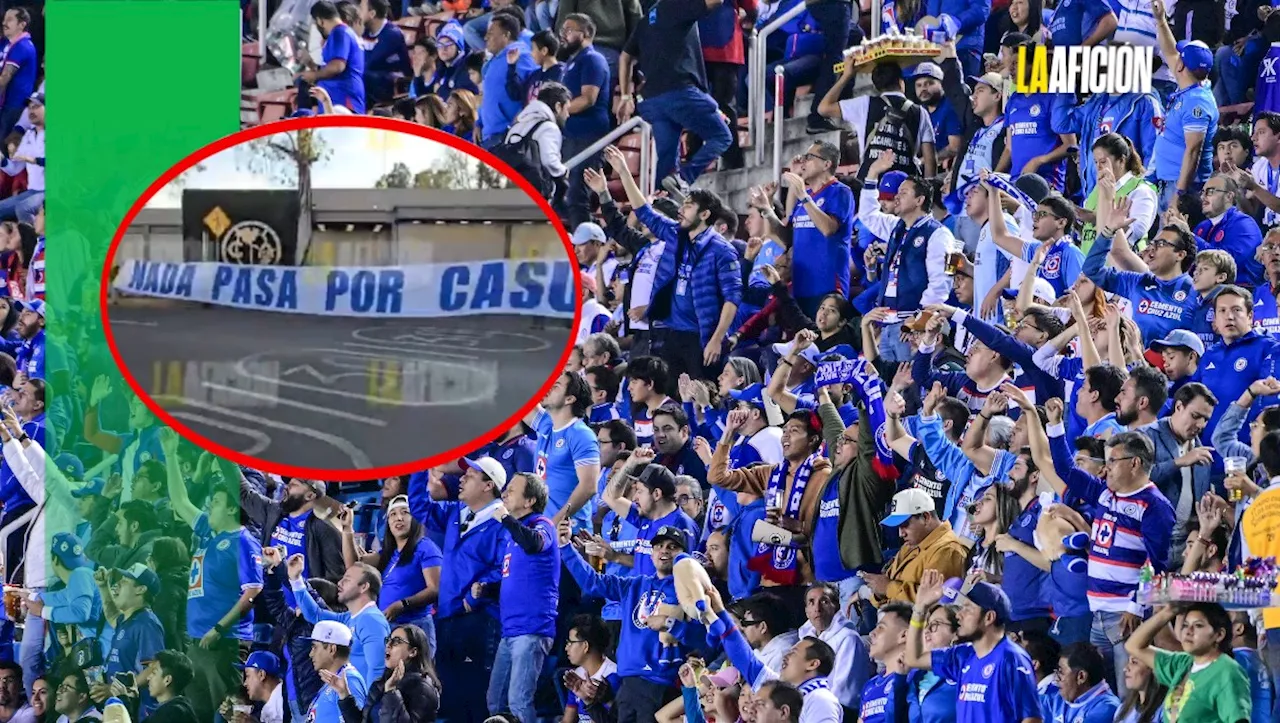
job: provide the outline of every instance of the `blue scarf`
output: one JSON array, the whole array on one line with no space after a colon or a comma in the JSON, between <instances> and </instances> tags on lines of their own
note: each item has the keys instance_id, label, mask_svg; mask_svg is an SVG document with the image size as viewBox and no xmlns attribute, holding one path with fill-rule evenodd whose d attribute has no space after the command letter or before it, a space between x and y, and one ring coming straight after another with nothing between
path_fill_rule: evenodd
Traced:
<instances>
[{"instance_id":1,"label":"blue scarf","mask_svg":"<svg viewBox=\"0 0 1280 723\"><path fill-rule=\"evenodd\" d=\"M800 583L800 571L798 567L797 548L787 545L774 545L767 543L758 543L756 551L748 563L748 568L774 582L784 585L791 585ZM814 463L822 452L816 451L801 463L796 470L790 496L784 503L783 516L793 519L799 519L801 503L812 473ZM775 466L766 489L766 497L775 492L781 494L784 490L790 463L784 459L780 464Z\"/></svg>"}]
</instances>

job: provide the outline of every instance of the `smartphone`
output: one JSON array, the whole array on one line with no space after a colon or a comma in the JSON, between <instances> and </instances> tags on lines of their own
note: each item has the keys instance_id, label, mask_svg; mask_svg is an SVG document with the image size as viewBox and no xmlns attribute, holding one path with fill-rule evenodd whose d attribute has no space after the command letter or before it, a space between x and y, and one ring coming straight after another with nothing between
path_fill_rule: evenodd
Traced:
<instances>
[{"instance_id":1,"label":"smartphone","mask_svg":"<svg viewBox=\"0 0 1280 723\"><path fill-rule=\"evenodd\" d=\"M128 689L132 689L136 687L136 677L134 673L128 672L123 672L115 674L115 680Z\"/></svg>"},{"instance_id":2,"label":"smartphone","mask_svg":"<svg viewBox=\"0 0 1280 723\"><path fill-rule=\"evenodd\" d=\"M104 684L105 682L103 666L92 666L85 669L85 677L90 686Z\"/></svg>"},{"instance_id":3,"label":"smartphone","mask_svg":"<svg viewBox=\"0 0 1280 723\"><path fill-rule=\"evenodd\" d=\"M288 553L287 548L283 545L277 545L273 548L277 550L281 561L287 561L288 557Z\"/></svg>"}]
</instances>

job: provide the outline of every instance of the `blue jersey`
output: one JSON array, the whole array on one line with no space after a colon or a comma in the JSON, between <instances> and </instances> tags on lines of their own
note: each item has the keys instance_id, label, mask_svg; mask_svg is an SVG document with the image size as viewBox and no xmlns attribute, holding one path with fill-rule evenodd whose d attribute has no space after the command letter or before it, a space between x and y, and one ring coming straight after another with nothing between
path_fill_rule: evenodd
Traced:
<instances>
[{"instance_id":1,"label":"blue jersey","mask_svg":"<svg viewBox=\"0 0 1280 723\"><path fill-rule=\"evenodd\" d=\"M7 44L3 51L3 66L15 68L15 73L4 90L3 105L4 110L18 110L26 107L28 101L35 90L39 67L36 48L28 34L24 32L15 40Z\"/></svg>"},{"instance_id":2,"label":"blue jersey","mask_svg":"<svg viewBox=\"0 0 1280 723\"><path fill-rule=\"evenodd\" d=\"M1157 138L1154 148L1154 175L1156 180L1174 182L1179 178L1186 143L1185 134L1191 132L1205 133L1200 159L1193 180L1198 183L1206 181L1212 172L1213 140L1217 130L1219 115L1217 103L1212 91L1205 85L1194 85L1174 92L1170 97L1163 130Z\"/></svg>"},{"instance_id":3,"label":"blue jersey","mask_svg":"<svg viewBox=\"0 0 1280 723\"><path fill-rule=\"evenodd\" d=\"M546 514L553 516L568 503L578 484L578 468L600 464L599 444L595 434L581 419L573 419L568 425L556 430L549 414L544 411L539 413L533 425L538 434L535 472L548 486L549 497ZM592 507L589 501L574 516L583 525L589 523Z\"/></svg>"},{"instance_id":4,"label":"blue jersey","mask_svg":"<svg viewBox=\"0 0 1280 723\"><path fill-rule=\"evenodd\" d=\"M306 723L343 723L343 718L339 703L338 692L326 684L312 703L305 716ZM357 708L363 709L367 699L367 683L353 666L349 664L340 669L337 674L343 676L347 684L350 696L354 698Z\"/></svg>"},{"instance_id":5,"label":"blue jersey","mask_svg":"<svg viewBox=\"0 0 1280 723\"><path fill-rule=\"evenodd\" d=\"M1238 647L1233 649L1232 656L1243 669L1245 676L1249 681L1252 704L1252 712L1250 723L1270 723L1274 692L1270 672L1257 649Z\"/></svg>"},{"instance_id":6,"label":"blue jersey","mask_svg":"<svg viewBox=\"0 0 1280 723\"><path fill-rule=\"evenodd\" d=\"M995 721L1021 721L1027 718L1040 718L1041 711L1037 695L1038 690L1031 659L1023 649L1007 639L1002 639L986 656L979 657L970 643L931 652L932 671L943 678L957 681L960 689L956 710L956 723L991 723Z\"/></svg>"},{"instance_id":7,"label":"blue jersey","mask_svg":"<svg viewBox=\"0 0 1280 723\"><path fill-rule=\"evenodd\" d=\"M556 633L556 614L559 598L561 563L556 531L551 519L543 515L532 514L521 521L512 520L508 525L522 526L536 535L538 547L531 553L514 540L509 529L503 554L499 603L503 637L512 637L532 634L553 638Z\"/></svg>"},{"instance_id":8,"label":"blue jersey","mask_svg":"<svg viewBox=\"0 0 1280 723\"><path fill-rule=\"evenodd\" d=\"M1060 0L1048 23L1047 31L1051 35L1053 47L1080 45L1091 34L1101 18L1113 10L1105 0Z\"/></svg>"},{"instance_id":9,"label":"blue jersey","mask_svg":"<svg viewBox=\"0 0 1280 723\"><path fill-rule=\"evenodd\" d=\"M157 652L165 649L165 634L163 626L151 608L142 608L127 619L121 616L116 621L107 660L105 673L108 679L121 672L136 673L142 670L144 661L152 660Z\"/></svg>"},{"instance_id":10,"label":"blue jersey","mask_svg":"<svg viewBox=\"0 0 1280 723\"><path fill-rule=\"evenodd\" d=\"M1105 681L1099 683L1089 690L1079 695L1074 701L1068 702L1059 695L1052 696L1049 700L1050 711L1046 711L1045 723L1112 723L1120 703Z\"/></svg>"},{"instance_id":11,"label":"blue jersey","mask_svg":"<svg viewBox=\"0 0 1280 723\"><path fill-rule=\"evenodd\" d=\"M307 555L305 532L306 522L311 518L311 512L307 511L299 515L284 515L280 520L271 535L270 542L271 546L284 546L286 550L285 560L296 554L303 556L304 561L303 578L310 577L309 565L306 561Z\"/></svg>"},{"instance_id":12,"label":"blue jersey","mask_svg":"<svg viewBox=\"0 0 1280 723\"><path fill-rule=\"evenodd\" d=\"M872 678L863 686L859 716L860 723L898 723L907 721L909 707L907 701L908 685L906 673L886 673Z\"/></svg>"},{"instance_id":13,"label":"blue jersey","mask_svg":"<svg viewBox=\"0 0 1280 723\"><path fill-rule=\"evenodd\" d=\"M909 712L908 720L914 723L950 723L954 721L958 695L958 686L955 681L942 678L931 671L921 670L913 670L908 674L909 686L908 696Z\"/></svg>"},{"instance_id":14,"label":"blue jersey","mask_svg":"<svg viewBox=\"0 0 1280 723\"><path fill-rule=\"evenodd\" d=\"M1074 244L1071 236L1066 236L1051 244L1037 273L1039 277L1049 282L1057 296L1064 296L1082 273L1085 257L1079 247ZM1023 261L1030 263L1041 245L1041 242L1023 242Z\"/></svg>"},{"instance_id":15,"label":"blue jersey","mask_svg":"<svg viewBox=\"0 0 1280 723\"><path fill-rule=\"evenodd\" d=\"M1280 310L1277 305L1276 291L1270 283L1264 283L1254 289L1254 308L1253 313L1255 330L1263 334L1274 335L1280 332ZM1209 344L1205 344L1207 349Z\"/></svg>"},{"instance_id":16,"label":"blue jersey","mask_svg":"<svg viewBox=\"0 0 1280 723\"><path fill-rule=\"evenodd\" d=\"M321 66L335 60L345 61L345 68L336 77L317 81L318 85L328 93L334 106L342 106L351 110L353 114L360 115L365 113L364 68L364 52L359 37L351 28L344 24L340 24L331 31L323 44Z\"/></svg>"},{"instance_id":17,"label":"blue jersey","mask_svg":"<svg viewBox=\"0 0 1280 723\"><path fill-rule=\"evenodd\" d=\"M1252 288L1265 283L1265 274L1261 263L1255 257L1255 252L1262 240L1261 231L1254 218L1234 207L1230 207L1216 223L1207 218L1194 228L1199 251L1214 249L1226 251L1235 261L1237 268L1237 279L1227 281Z\"/></svg>"},{"instance_id":18,"label":"blue jersey","mask_svg":"<svg viewBox=\"0 0 1280 723\"><path fill-rule=\"evenodd\" d=\"M392 552L387 565L382 574L383 579L378 601L379 608L384 611L393 603L405 600L423 591L426 587L425 570L442 567L443 559L441 549L431 540L424 535L416 544L410 559L401 560L401 550L397 548ZM422 608L407 610L396 620L397 624L423 618L434 608L429 605ZM394 544L394 540L385 544Z\"/></svg>"},{"instance_id":19,"label":"blue jersey","mask_svg":"<svg viewBox=\"0 0 1280 723\"><path fill-rule=\"evenodd\" d=\"M621 555L631 555L636 545L637 529L610 509L602 518L601 535L610 548ZM625 577L634 574L633 568L616 561L606 563L604 573L621 577ZM601 617L605 620L620 620L620 602L607 600L601 612Z\"/></svg>"},{"instance_id":20,"label":"blue jersey","mask_svg":"<svg viewBox=\"0 0 1280 723\"><path fill-rule=\"evenodd\" d=\"M1273 44L1268 49L1266 54L1261 60L1255 90L1254 117L1263 112L1280 112L1280 66L1280 46Z\"/></svg>"},{"instance_id":21,"label":"blue jersey","mask_svg":"<svg viewBox=\"0 0 1280 723\"><path fill-rule=\"evenodd\" d=\"M1032 159L1051 153L1062 144L1061 137L1051 128L1052 106L1058 100L1054 93L1031 94L1011 93L1005 111L1006 124L1010 134L1009 145L1012 171L1019 175ZM1052 188L1062 190L1065 172L1065 157L1049 165L1042 165L1032 170L1045 179ZM1069 4L1080 0L1063 0Z\"/></svg>"},{"instance_id":22,"label":"blue jersey","mask_svg":"<svg viewBox=\"0 0 1280 723\"><path fill-rule=\"evenodd\" d=\"M1222 414L1230 404L1237 400L1253 381L1274 375L1274 356L1280 344L1275 337L1261 335L1251 330L1231 344L1221 342L1206 349L1191 380L1203 383L1212 391L1219 401L1202 435L1202 444L1212 444L1212 435ZM1274 397L1256 401L1247 421L1252 421L1266 404L1274 403ZM1240 429L1240 441L1248 442L1249 429L1247 424Z\"/></svg>"},{"instance_id":23,"label":"blue jersey","mask_svg":"<svg viewBox=\"0 0 1280 723\"><path fill-rule=\"evenodd\" d=\"M1133 308L1133 319L1139 328L1145 340L1163 339L1173 329L1187 327L1197 305L1188 301L1198 298L1190 275L1182 274L1170 280L1161 280L1152 274L1120 270L1108 267L1102 269L1090 277L1102 289L1129 299Z\"/></svg>"},{"instance_id":24,"label":"blue jersey","mask_svg":"<svg viewBox=\"0 0 1280 723\"><path fill-rule=\"evenodd\" d=\"M202 513L194 526L192 537L192 555L187 604L187 635L197 641L210 631L232 608L246 590L263 587L262 550L260 542L245 527L215 534L210 527L207 513ZM252 627L253 617L251 609L232 627L228 629L227 636L241 640L252 640Z\"/></svg>"},{"instance_id":25,"label":"blue jersey","mask_svg":"<svg viewBox=\"0 0 1280 723\"><path fill-rule=\"evenodd\" d=\"M826 236L814 224L807 209L807 204L798 203L793 211L790 224L793 230L792 294L797 298L815 297L834 292L847 293L850 288L849 272L853 222L855 214L853 194L851 188L833 178L824 187L810 191L814 202L825 214L833 218L839 224L833 234Z\"/></svg>"},{"instance_id":26,"label":"blue jersey","mask_svg":"<svg viewBox=\"0 0 1280 723\"><path fill-rule=\"evenodd\" d=\"M1019 621L1049 616L1049 604L1042 590L1048 575L1023 557L1011 551L1003 553L1003 576L1002 586L1010 598L1013 621ZM1009 537L1035 548L1035 531L1042 509L1038 497L1014 519L1008 530Z\"/></svg>"}]
</instances>

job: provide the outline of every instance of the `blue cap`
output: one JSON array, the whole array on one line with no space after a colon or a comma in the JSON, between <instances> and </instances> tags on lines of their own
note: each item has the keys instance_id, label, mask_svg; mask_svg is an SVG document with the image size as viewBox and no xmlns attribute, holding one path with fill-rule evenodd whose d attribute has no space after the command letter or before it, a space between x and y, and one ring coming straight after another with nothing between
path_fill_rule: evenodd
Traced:
<instances>
[{"instance_id":1,"label":"blue cap","mask_svg":"<svg viewBox=\"0 0 1280 723\"><path fill-rule=\"evenodd\" d=\"M253 669L260 670L270 676L277 678L283 678L281 662L278 657L273 653L268 651L255 651L249 655L245 663L235 665L241 669Z\"/></svg>"},{"instance_id":2,"label":"blue cap","mask_svg":"<svg viewBox=\"0 0 1280 723\"><path fill-rule=\"evenodd\" d=\"M913 79L923 77L930 77L940 81L944 81L944 73L938 64L931 62L923 62L916 66L908 75Z\"/></svg>"},{"instance_id":3,"label":"blue cap","mask_svg":"<svg viewBox=\"0 0 1280 723\"><path fill-rule=\"evenodd\" d=\"M1173 329L1162 339L1150 343L1150 347L1157 352L1164 348L1170 348L1183 347L1195 352L1198 356L1203 357L1205 350L1202 340L1194 333L1188 330Z\"/></svg>"},{"instance_id":4,"label":"blue cap","mask_svg":"<svg viewBox=\"0 0 1280 723\"><path fill-rule=\"evenodd\" d=\"M1202 41L1197 40L1189 41L1184 40L1178 42L1176 46L1180 57L1187 69L1193 72L1200 71L1208 71L1212 69L1214 61L1213 51Z\"/></svg>"},{"instance_id":5,"label":"blue cap","mask_svg":"<svg viewBox=\"0 0 1280 723\"><path fill-rule=\"evenodd\" d=\"M89 481L82 487L72 492L72 496L76 498L82 498L90 496L101 496L105 487L105 481L100 477L96 477Z\"/></svg>"},{"instance_id":6,"label":"blue cap","mask_svg":"<svg viewBox=\"0 0 1280 723\"><path fill-rule=\"evenodd\" d=\"M740 390L736 389L730 390L729 394L734 400L747 403L762 409L764 408L764 384L756 383L748 386Z\"/></svg>"},{"instance_id":7,"label":"blue cap","mask_svg":"<svg viewBox=\"0 0 1280 723\"><path fill-rule=\"evenodd\" d=\"M142 563L136 563L129 568L124 570L120 570L121 576L137 583L147 589L153 598L158 595L161 589L161 583L159 578L155 572Z\"/></svg>"},{"instance_id":8,"label":"blue cap","mask_svg":"<svg viewBox=\"0 0 1280 723\"><path fill-rule=\"evenodd\" d=\"M90 564L83 554L83 545L75 535L67 532L63 532L55 534L52 541L53 545L52 552L55 558L66 567L73 570L82 567L86 567Z\"/></svg>"},{"instance_id":9,"label":"blue cap","mask_svg":"<svg viewBox=\"0 0 1280 723\"><path fill-rule=\"evenodd\" d=\"M896 195L901 184L908 178L907 174L901 171L889 171L881 176L878 182L878 188L880 200L888 200Z\"/></svg>"},{"instance_id":10,"label":"blue cap","mask_svg":"<svg viewBox=\"0 0 1280 723\"><path fill-rule=\"evenodd\" d=\"M45 302L42 300L36 299L26 301L24 305L24 311L31 311L43 318L46 316L45 311Z\"/></svg>"},{"instance_id":11,"label":"blue cap","mask_svg":"<svg viewBox=\"0 0 1280 723\"><path fill-rule=\"evenodd\" d=\"M949 604L962 598L984 611L992 611L996 613L997 623L1002 624L1009 622L1011 615L1011 604L1007 595L1000 587L986 582L979 582L967 587L957 587L956 582L962 582L959 578L951 578L944 586L944 604ZM948 601L948 591L953 599Z\"/></svg>"},{"instance_id":12,"label":"blue cap","mask_svg":"<svg viewBox=\"0 0 1280 723\"><path fill-rule=\"evenodd\" d=\"M84 476L84 468L83 463L74 455L66 452L58 454L55 458L54 463L57 468L64 476L78 480Z\"/></svg>"}]
</instances>

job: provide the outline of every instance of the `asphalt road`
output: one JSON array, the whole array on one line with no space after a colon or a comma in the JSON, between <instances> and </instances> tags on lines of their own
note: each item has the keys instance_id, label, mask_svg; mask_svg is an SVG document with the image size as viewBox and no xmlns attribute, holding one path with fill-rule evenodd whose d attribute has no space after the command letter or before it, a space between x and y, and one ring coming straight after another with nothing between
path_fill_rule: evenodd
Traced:
<instances>
[{"instance_id":1,"label":"asphalt road","mask_svg":"<svg viewBox=\"0 0 1280 723\"><path fill-rule=\"evenodd\" d=\"M276 464L335 470L381 467L419 460L473 441L483 442L487 432L524 406L554 372L571 332L561 321L536 322L551 328L538 329L531 317L505 316L465 317L422 320L384 320L320 317L190 306L178 308L111 308L109 321L124 363L149 395L195 432L223 446Z\"/></svg>"}]
</instances>

